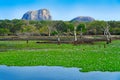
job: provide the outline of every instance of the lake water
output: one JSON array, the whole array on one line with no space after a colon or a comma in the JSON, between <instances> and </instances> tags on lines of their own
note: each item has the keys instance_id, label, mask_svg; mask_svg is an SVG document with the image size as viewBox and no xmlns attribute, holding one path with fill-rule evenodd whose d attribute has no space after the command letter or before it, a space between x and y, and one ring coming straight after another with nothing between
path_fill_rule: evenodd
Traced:
<instances>
[{"instance_id":1,"label":"lake water","mask_svg":"<svg viewBox=\"0 0 120 80\"><path fill-rule=\"evenodd\" d=\"M29 67L18 67L12 66L10 67L6 66L0 66L0 80L120 80L120 72L99 72L101 71L93 72L82 72L78 71L81 69L77 68L72 68L56 67L41 66Z\"/></svg>"}]
</instances>

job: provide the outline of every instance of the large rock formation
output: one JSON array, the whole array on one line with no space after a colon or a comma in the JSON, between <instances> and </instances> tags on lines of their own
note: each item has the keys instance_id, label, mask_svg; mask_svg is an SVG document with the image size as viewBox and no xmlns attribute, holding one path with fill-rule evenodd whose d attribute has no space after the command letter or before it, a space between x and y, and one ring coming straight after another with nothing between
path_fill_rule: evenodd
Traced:
<instances>
[{"instance_id":1,"label":"large rock formation","mask_svg":"<svg viewBox=\"0 0 120 80\"><path fill-rule=\"evenodd\" d=\"M34 11L29 11L24 14L22 18L24 20L51 20L52 18L49 11L46 9L42 9Z\"/></svg>"},{"instance_id":2,"label":"large rock formation","mask_svg":"<svg viewBox=\"0 0 120 80\"><path fill-rule=\"evenodd\" d=\"M84 22L90 22L96 20L94 18L87 16L81 16L77 17L71 20L71 21L75 21Z\"/></svg>"}]
</instances>

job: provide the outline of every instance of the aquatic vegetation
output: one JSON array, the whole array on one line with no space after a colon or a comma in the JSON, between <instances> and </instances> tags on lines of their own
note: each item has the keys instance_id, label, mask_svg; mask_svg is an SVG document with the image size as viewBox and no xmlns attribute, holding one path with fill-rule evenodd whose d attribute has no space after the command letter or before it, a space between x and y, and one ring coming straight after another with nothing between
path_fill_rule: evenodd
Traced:
<instances>
[{"instance_id":1,"label":"aquatic vegetation","mask_svg":"<svg viewBox=\"0 0 120 80\"><path fill-rule=\"evenodd\" d=\"M106 45L106 47L104 47L104 42L95 43L94 45L87 44L83 44L75 46L76 45L70 44L63 44L59 45L55 44L38 44L34 43L37 41L30 41L27 45L25 41L0 41L0 49L6 49L6 51L0 51L0 63L1 65L16 66L36 66L40 65L53 66L60 66L71 67L75 67L82 68L82 71L120 71L120 41L118 40L116 41L114 41L110 44Z\"/></svg>"}]
</instances>

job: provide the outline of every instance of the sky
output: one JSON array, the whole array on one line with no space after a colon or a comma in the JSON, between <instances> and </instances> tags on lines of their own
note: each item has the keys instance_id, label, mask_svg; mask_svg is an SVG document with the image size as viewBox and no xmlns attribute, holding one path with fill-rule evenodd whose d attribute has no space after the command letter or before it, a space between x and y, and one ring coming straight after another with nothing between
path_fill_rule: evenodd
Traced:
<instances>
[{"instance_id":1,"label":"sky","mask_svg":"<svg viewBox=\"0 0 120 80\"><path fill-rule=\"evenodd\" d=\"M26 13L28 11L35 10L44 9L44 8L49 10L53 20L62 20L67 21L79 16L90 16L96 19L97 20L103 20L107 21L112 20L116 20L116 21L120 20L120 0L0 0L0 19L4 20L5 19L11 19L9 20L16 19L21 19L24 13Z\"/></svg>"}]
</instances>

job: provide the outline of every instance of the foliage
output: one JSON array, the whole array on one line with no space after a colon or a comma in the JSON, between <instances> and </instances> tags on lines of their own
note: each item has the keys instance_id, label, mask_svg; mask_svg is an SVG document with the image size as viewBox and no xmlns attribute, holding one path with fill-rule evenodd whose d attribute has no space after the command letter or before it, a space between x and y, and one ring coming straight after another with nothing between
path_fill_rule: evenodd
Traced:
<instances>
[{"instance_id":1,"label":"foliage","mask_svg":"<svg viewBox=\"0 0 120 80\"><path fill-rule=\"evenodd\" d=\"M77 27L77 31L80 31L82 28L83 33L86 29L86 27L84 23L80 23Z\"/></svg>"},{"instance_id":2,"label":"foliage","mask_svg":"<svg viewBox=\"0 0 120 80\"><path fill-rule=\"evenodd\" d=\"M28 27L31 26L35 27L35 30L33 31L37 32L39 31L38 35L39 34L43 34L44 33L48 35L48 33L50 34L55 31L62 33L73 33L75 25L76 27L80 24L86 24L86 32L84 33L91 34L95 34L102 35L103 33L104 28L105 30L106 24L107 22L110 26L110 32L115 35L116 34L120 34L119 32L120 26L120 21L100 21L84 22L77 22L61 21L32 21L22 20L14 19L12 20L0 20L0 28L4 29L2 28L4 28L8 30L10 32L5 34L17 35L15 34L20 33L21 33L21 32L23 28L23 27L28 26ZM43 28L44 27L46 28Z\"/></svg>"},{"instance_id":3,"label":"foliage","mask_svg":"<svg viewBox=\"0 0 120 80\"><path fill-rule=\"evenodd\" d=\"M67 32L67 28L66 24L62 21L57 21L54 25L55 28L58 33L65 32Z\"/></svg>"},{"instance_id":4,"label":"foliage","mask_svg":"<svg viewBox=\"0 0 120 80\"><path fill-rule=\"evenodd\" d=\"M67 24L68 28L68 30L72 31L70 32L74 31L74 25L72 23L68 23L70 24Z\"/></svg>"},{"instance_id":5,"label":"foliage","mask_svg":"<svg viewBox=\"0 0 120 80\"><path fill-rule=\"evenodd\" d=\"M0 35L3 35L11 33L10 32L8 29L4 28L0 28Z\"/></svg>"}]
</instances>

